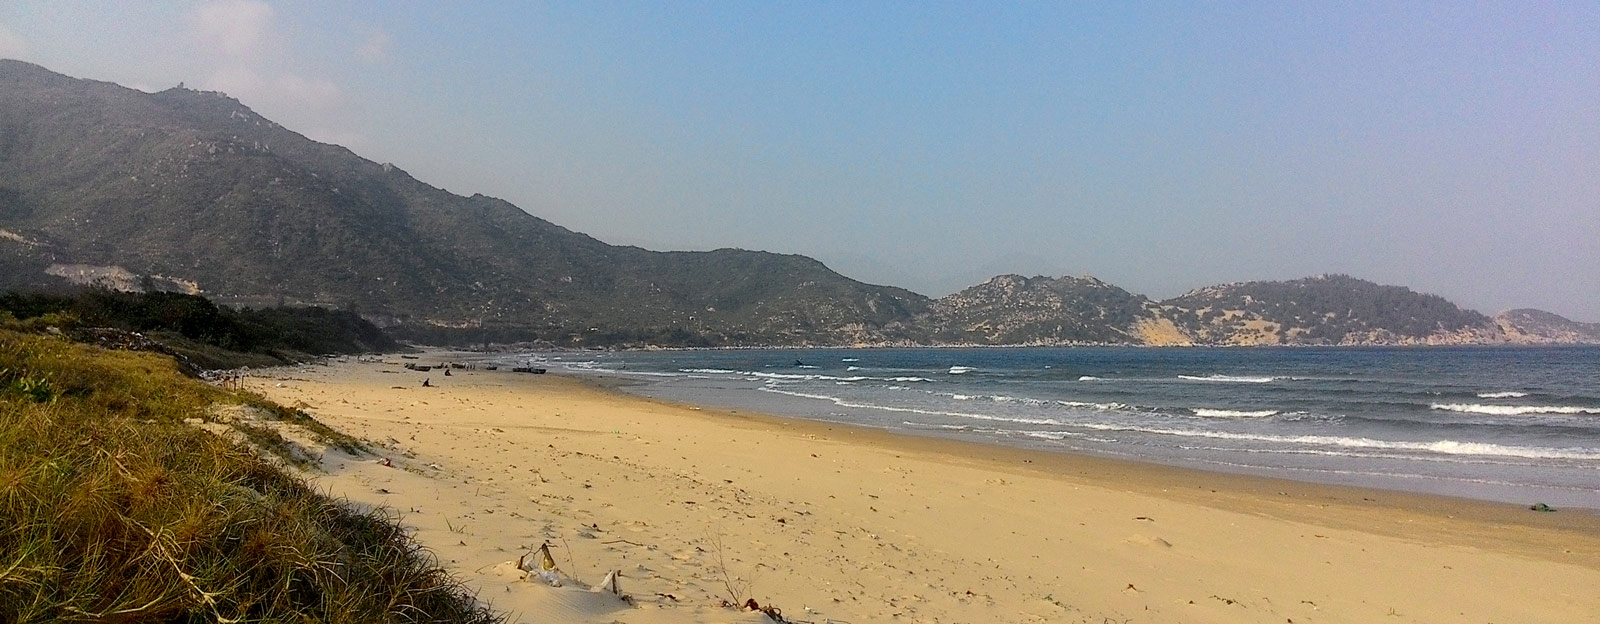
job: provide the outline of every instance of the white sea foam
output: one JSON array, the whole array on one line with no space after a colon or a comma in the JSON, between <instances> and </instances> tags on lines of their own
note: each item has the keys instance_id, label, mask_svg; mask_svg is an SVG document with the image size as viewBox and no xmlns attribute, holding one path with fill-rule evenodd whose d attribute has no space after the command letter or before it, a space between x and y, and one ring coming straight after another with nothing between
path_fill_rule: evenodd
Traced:
<instances>
[{"instance_id":1,"label":"white sea foam","mask_svg":"<svg viewBox=\"0 0 1600 624\"><path fill-rule=\"evenodd\" d=\"M976 400L986 400L998 403L1018 403L1035 406L1042 406L1051 404L1053 402L1027 397L1018 397L1003 395L970 395L966 394L953 393L943 395L948 396L955 400L965 401Z\"/></svg>"},{"instance_id":2,"label":"white sea foam","mask_svg":"<svg viewBox=\"0 0 1600 624\"><path fill-rule=\"evenodd\" d=\"M1095 376L1086 376L1079 376L1081 377L1077 380L1081 382L1094 381L1102 381L1103 378Z\"/></svg>"},{"instance_id":3,"label":"white sea foam","mask_svg":"<svg viewBox=\"0 0 1600 624\"><path fill-rule=\"evenodd\" d=\"M1600 414L1600 408L1571 406L1521 406L1470 404L1432 404L1430 409L1468 413L1510 416L1533 414Z\"/></svg>"},{"instance_id":4,"label":"white sea foam","mask_svg":"<svg viewBox=\"0 0 1600 624\"><path fill-rule=\"evenodd\" d=\"M1491 399L1506 398L1518 398L1527 396L1527 393L1514 391L1506 391L1504 392L1491 392L1479 393L1475 396L1479 398Z\"/></svg>"},{"instance_id":5,"label":"white sea foam","mask_svg":"<svg viewBox=\"0 0 1600 624\"><path fill-rule=\"evenodd\" d=\"M1176 436L1338 447L1349 448L1368 448L1433 452L1442 454L1517 457L1545 459L1600 460L1600 448L1558 448L1511 446L1499 444L1442 440L1423 442L1378 440L1370 438L1314 435L1286 436L1224 432L1219 431L1134 427L1094 423L1075 423L1074 426L1107 431L1123 431Z\"/></svg>"},{"instance_id":6,"label":"white sea foam","mask_svg":"<svg viewBox=\"0 0 1600 624\"><path fill-rule=\"evenodd\" d=\"M576 362L564 364L568 371L598 374L610 374L632 376L661 377L684 377L685 373L640 371L604 368L594 362Z\"/></svg>"},{"instance_id":7,"label":"white sea foam","mask_svg":"<svg viewBox=\"0 0 1600 624\"><path fill-rule=\"evenodd\" d=\"M944 416L989 421L1042 425L1064 425L1060 420L1005 417L970 413L865 404L852 402L842 398L827 395L796 392L765 385L757 390L783 395L829 401L840 407L877 410L900 413L911 413L938 416Z\"/></svg>"},{"instance_id":8,"label":"white sea foam","mask_svg":"<svg viewBox=\"0 0 1600 624\"><path fill-rule=\"evenodd\" d=\"M901 424L905 426L917 428L949 430L962 431L966 431L971 429L968 425L941 424L937 424L919 423L911 421L902 421Z\"/></svg>"},{"instance_id":9,"label":"white sea foam","mask_svg":"<svg viewBox=\"0 0 1600 624\"><path fill-rule=\"evenodd\" d=\"M1195 408L1192 410L1196 416L1214 418L1261 418L1273 416L1279 413L1277 410L1257 410L1253 411L1245 410L1238 410Z\"/></svg>"},{"instance_id":10,"label":"white sea foam","mask_svg":"<svg viewBox=\"0 0 1600 624\"><path fill-rule=\"evenodd\" d=\"M823 374L795 374L760 372L744 372L739 374L757 378L776 380L801 381L862 381L870 379L864 376L841 377Z\"/></svg>"},{"instance_id":11,"label":"white sea foam","mask_svg":"<svg viewBox=\"0 0 1600 624\"><path fill-rule=\"evenodd\" d=\"M947 372L947 373L952 375L969 373L977 370L976 368L963 366L951 366Z\"/></svg>"},{"instance_id":12,"label":"white sea foam","mask_svg":"<svg viewBox=\"0 0 1600 624\"><path fill-rule=\"evenodd\" d=\"M841 361L844 362L858 362L860 358L842 358Z\"/></svg>"},{"instance_id":13,"label":"white sea foam","mask_svg":"<svg viewBox=\"0 0 1600 624\"><path fill-rule=\"evenodd\" d=\"M1020 431L1022 435L1029 437L1058 441L1068 438L1078 438L1085 437L1084 434L1074 432L1054 431Z\"/></svg>"},{"instance_id":14,"label":"white sea foam","mask_svg":"<svg viewBox=\"0 0 1600 624\"><path fill-rule=\"evenodd\" d=\"M1128 407L1126 404L1114 402L1099 403L1091 402L1069 401L1056 401L1057 404L1067 407L1078 408L1086 408L1107 411L1122 410Z\"/></svg>"},{"instance_id":15,"label":"white sea foam","mask_svg":"<svg viewBox=\"0 0 1600 624\"><path fill-rule=\"evenodd\" d=\"M847 372L860 370L860 367L856 366L848 366L846 370L847 370Z\"/></svg>"},{"instance_id":16,"label":"white sea foam","mask_svg":"<svg viewBox=\"0 0 1600 624\"><path fill-rule=\"evenodd\" d=\"M1232 376L1226 375L1215 374L1206 376L1178 375L1178 378L1186 380L1195 381L1233 383L1270 383L1280 378L1273 377L1251 376Z\"/></svg>"},{"instance_id":17,"label":"white sea foam","mask_svg":"<svg viewBox=\"0 0 1600 624\"><path fill-rule=\"evenodd\" d=\"M679 369L683 373L723 375L738 375L750 378L773 380L794 381L846 381L850 382L869 381L886 381L903 383L924 382L931 382L931 379L920 377L901 377L879 378L858 375L852 376L838 376L815 373L778 373L762 371L741 371L725 369L711 369L698 368L694 369Z\"/></svg>"}]
</instances>

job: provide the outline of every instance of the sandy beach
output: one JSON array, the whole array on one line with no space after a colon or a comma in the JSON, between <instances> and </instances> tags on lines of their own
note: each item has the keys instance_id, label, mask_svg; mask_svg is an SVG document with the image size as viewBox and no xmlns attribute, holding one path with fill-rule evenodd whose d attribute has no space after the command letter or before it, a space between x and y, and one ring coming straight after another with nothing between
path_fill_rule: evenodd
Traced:
<instances>
[{"instance_id":1,"label":"sandy beach","mask_svg":"<svg viewBox=\"0 0 1600 624\"><path fill-rule=\"evenodd\" d=\"M297 405L331 426L373 442L381 457L354 457L326 451L316 486L353 502L390 508L482 598L521 622L759 622L766 616L717 606L732 593L778 607L791 622L868 622L1590 622L1600 618L1600 515L1576 511L1538 513L1516 506L1190 471L1096 458L1029 451L651 401L609 390L590 380L495 371L411 372L392 355L383 362L349 362L260 372L248 385L285 405ZM546 542L563 574L591 584L615 570L632 605L605 594L525 580L516 562Z\"/></svg>"}]
</instances>

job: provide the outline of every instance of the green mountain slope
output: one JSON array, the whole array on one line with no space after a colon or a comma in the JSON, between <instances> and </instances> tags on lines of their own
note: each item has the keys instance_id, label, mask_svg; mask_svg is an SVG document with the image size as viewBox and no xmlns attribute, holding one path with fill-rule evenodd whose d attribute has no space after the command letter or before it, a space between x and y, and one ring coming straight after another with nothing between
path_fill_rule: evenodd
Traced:
<instances>
[{"instance_id":1,"label":"green mountain slope","mask_svg":"<svg viewBox=\"0 0 1600 624\"><path fill-rule=\"evenodd\" d=\"M1197 342L1212 344L1386 344L1397 343L1506 342L1504 334L1484 315L1461 308L1441 297L1419 293L1403 287L1381 285L1343 275L1325 275L1289 281L1267 281L1247 282L1201 288L1161 303L1166 315Z\"/></svg>"},{"instance_id":2,"label":"green mountain slope","mask_svg":"<svg viewBox=\"0 0 1600 624\"><path fill-rule=\"evenodd\" d=\"M228 303L258 305L282 302L338 306L400 327L401 333L507 335L586 343L597 333L703 344L846 342L896 334L901 323L927 308L926 298L901 289L868 285L843 277L810 258L734 250L664 253L614 246L541 220L504 201L483 196L459 197L416 180L398 168L365 160L339 146L318 143L277 125L220 93L174 89L151 95L107 83L69 78L26 63L0 60L0 253L0 288L47 284L67 278L122 287L188 289Z\"/></svg>"},{"instance_id":3,"label":"green mountain slope","mask_svg":"<svg viewBox=\"0 0 1600 624\"><path fill-rule=\"evenodd\" d=\"M1150 299L1090 277L1028 278L1018 275L1003 275L935 301L930 319L933 340L940 342L971 342L985 344L1143 343L1138 326L1155 318Z\"/></svg>"}]
</instances>

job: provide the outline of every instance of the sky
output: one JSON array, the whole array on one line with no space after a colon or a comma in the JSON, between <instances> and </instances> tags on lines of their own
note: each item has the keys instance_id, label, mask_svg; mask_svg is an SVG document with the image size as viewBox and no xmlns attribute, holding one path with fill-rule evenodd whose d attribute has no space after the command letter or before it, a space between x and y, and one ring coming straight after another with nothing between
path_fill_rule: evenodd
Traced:
<instances>
[{"instance_id":1,"label":"sky","mask_svg":"<svg viewBox=\"0 0 1600 624\"><path fill-rule=\"evenodd\" d=\"M1600 322L1600 3L1592 2L797 2L319 2L243 0L131 3L15 0L0 5L0 57L27 60L61 73L155 91L178 85L226 92L267 117L317 140L337 143L452 192L501 197L540 217L609 242L660 250L740 248L809 255L856 279L940 296L999 274L1093 276L1158 299L1210 284L1340 273L1437 294L1484 313L1533 306L1583 321Z\"/></svg>"}]
</instances>

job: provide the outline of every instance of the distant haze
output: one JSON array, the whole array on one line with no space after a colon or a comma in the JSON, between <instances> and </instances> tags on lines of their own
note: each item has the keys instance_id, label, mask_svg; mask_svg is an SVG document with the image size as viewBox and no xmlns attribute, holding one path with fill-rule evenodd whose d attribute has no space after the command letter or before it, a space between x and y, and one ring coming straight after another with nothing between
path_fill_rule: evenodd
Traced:
<instances>
[{"instance_id":1,"label":"distant haze","mask_svg":"<svg viewBox=\"0 0 1600 624\"><path fill-rule=\"evenodd\" d=\"M1341 273L1438 294L1484 312L1534 306L1587 322L1600 319L1600 3L1479 3L1140 3L922 4L906 3L494 3L262 2L114 3L23 0L0 5L0 53L69 74L155 91L177 85L228 92L271 119L458 193L499 196L556 223L613 242L662 249L746 248L812 255L851 277L941 295L999 273L1092 275L1159 299L1211 283Z\"/></svg>"}]
</instances>

